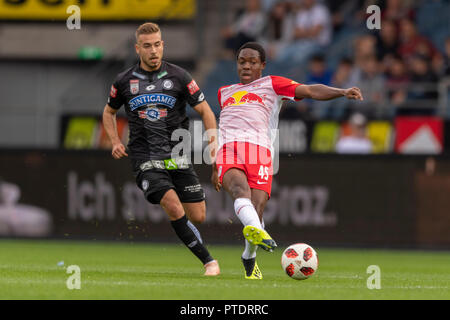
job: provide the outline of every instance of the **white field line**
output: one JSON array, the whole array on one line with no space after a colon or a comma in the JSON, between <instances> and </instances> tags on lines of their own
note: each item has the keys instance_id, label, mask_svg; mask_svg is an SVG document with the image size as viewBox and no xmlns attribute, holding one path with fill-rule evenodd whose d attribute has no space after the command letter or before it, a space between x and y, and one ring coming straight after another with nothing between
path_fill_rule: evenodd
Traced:
<instances>
[{"instance_id":1,"label":"white field line","mask_svg":"<svg viewBox=\"0 0 450 320\"><path fill-rule=\"evenodd\" d=\"M128 275L135 273L144 278L146 274L162 274L159 268L152 268L148 266L141 266L129 267L115 266L101 267L89 266L85 267L81 266L82 280L82 285L107 286L136 286L149 287L156 286L160 287L169 286L179 286L175 278L171 281L152 281L138 280L134 281L100 280L96 280L92 279L93 275L85 274L91 272L97 272L105 275L109 273L124 273ZM4 275L4 272L0 272L0 283L15 285L25 284L48 285L61 285L65 287L65 282L69 274L66 274L65 267L56 265L52 266L44 265L16 265L0 264L0 270L9 271L29 271L39 273L35 279L12 278ZM327 273L319 273L316 277L322 281L314 284L313 280L308 281L308 288L344 288L357 289L366 288L366 277L361 275L349 273L345 274ZM263 287L276 288L298 288L299 282L293 280L290 282L281 282L275 283L271 282L254 284L239 281L234 283L221 282L221 286L233 288L238 287L259 288ZM450 290L450 286L416 285L403 285L392 286L386 285L390 280L385 278L382 282L382 289L421 289L436 290L445 289ZM339 284L331 285L322 283L327 279L341 279L354 280L351 285L345 285ZM55 279L54 276L46 279L42 274L48 272L61 272L61 280ZM195 286L204 287L217 286L216 282L212 283L202 282L198 281ZM236 276L242 276L243 272L236 272L231 271L222 273L225 275ZM179 270L175 269L173 271L165 270L163 274L170 275L179 275ZM279 277L278 273L271 272L263 275L270 281L267 276ZM185 272L192 274L198 273L196 268L191 268ZM361 281L361 285L356 285L357 281ZM403 279L406 281L411 281L411 279ZM200 266L198 270L203 271ZM202 275L199 271L198 276Z\"/></svg>"},{"instance_id":2,"label":"white field line","mask_svg":"<svg viewBox=\"0 0 450 320\"><path fill-rule=\"evenodd\" d=\"M85 279L81 278L81 289L90 287L91 286L100 286L115 287L119 286L146 287L158 287L158 288L174 286L180 286L176 281L169 282L167 281L143 281L139 280L133 281L124 281L102 280ZM65 289L65 279L26 279L4 278L0 278L0 283L11 285L43 285L60 286ZM297 288L300 282L292 281L292 283L262 283L254 284L242 282L236 283L221 283L221 286L232 288L234 287L239 288L245 287L250 288L260 288L264 287L273 288ZM425 285L411 286L390 286L382 285L382 289L400 289L415 290L419 289L436 290L449 290L449 286L429 286ZM309 282L308 288L313 288L334 289L338 288L361 289L365 289L366 287L364 282L360 286L330 285L317 284ZM194 285L197 287L207 287L216 286L217 282L198 282Z\"/></svg>"}]
</instances>

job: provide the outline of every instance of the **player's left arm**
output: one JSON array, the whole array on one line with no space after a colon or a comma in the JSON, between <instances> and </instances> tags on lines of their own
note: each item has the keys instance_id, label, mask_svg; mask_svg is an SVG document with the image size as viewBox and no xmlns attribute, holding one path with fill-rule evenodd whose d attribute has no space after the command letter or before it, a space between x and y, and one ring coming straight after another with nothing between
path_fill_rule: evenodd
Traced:
<instances>
[{"instance_id":1,"label":"player's left arm","mask_svg":"<svg viewBox=\"0 0 450 320\"><path fill-rule=\"evenodd\" d=\"M320 84L315 84L313 85L300 85L296 87L295 92L295 98L298 99L308 98L310 99L326 101L341 97L345 97L352 100L364 100L360 89L356 87L345 89L335 88Z\"/></svg>"}]
</instances>

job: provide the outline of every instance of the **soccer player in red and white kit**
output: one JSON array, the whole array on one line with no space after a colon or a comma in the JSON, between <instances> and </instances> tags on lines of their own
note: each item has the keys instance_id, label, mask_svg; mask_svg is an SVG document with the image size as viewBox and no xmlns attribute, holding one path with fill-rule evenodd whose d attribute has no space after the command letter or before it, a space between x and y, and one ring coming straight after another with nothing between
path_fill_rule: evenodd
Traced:
<instances>
[{"instance_id":1,"label":"soccer player in red and white kit","mask_svg":"<svg viewBox=\"0 0 450 320\"><path fill-rule=\"evenodd\" d=\"M283 100L289 99L296 100L307 98L318 100L329 100L341 97L358 100L364 100L359 88L340 89L318 84L314 85L303 85L289 79L278 76L261 76L266 64L265 51L262 46L254 42L250 42L243 45L237 52L237 71L241 83L221 87L218 92L218 98L221 109L219 124L219 149L211 178L216 190L220 191L222 186L227 191L234 201L235 213L244 226L245 248L241 258L244 266L246 279L262 279L262 275L256 262L256 251L258 246L268 251L273 251L277 244L264 229L263 212L266 204L270 197L273 172L273 147L274 133L278 126L278 116Z\"/></svg>"}]
</instances>

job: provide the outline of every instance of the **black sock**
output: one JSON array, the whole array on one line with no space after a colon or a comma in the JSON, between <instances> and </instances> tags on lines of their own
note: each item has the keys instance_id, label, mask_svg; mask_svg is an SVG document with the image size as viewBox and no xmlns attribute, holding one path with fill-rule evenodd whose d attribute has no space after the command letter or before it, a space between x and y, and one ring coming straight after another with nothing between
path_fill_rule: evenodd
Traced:
<instances>
[{"instance_id":1,"label":"black sock","mask_svg":"<svg viewBox=\"0 0 450 320\"><path fill-rule=\"evenodd\" d=\"M245 259L241 257L245 270L247 276L251 276L255 265L256 259L257 258Z\"/></svg>"},{"instance_id":2,"label":"black sock","mask_svg":"<svg viewBox=\"0 0 450 320\"><path fill-rule=\"evenodd\" d=\"M183 217L177 220L170 222L177 235L180 239L191 251L191 252L201 260L203 264L205 264L213 260L207 249L203 245L202 240L199 232L195 226L187 219L186 214Z\"/></svg>"}]
</instances>

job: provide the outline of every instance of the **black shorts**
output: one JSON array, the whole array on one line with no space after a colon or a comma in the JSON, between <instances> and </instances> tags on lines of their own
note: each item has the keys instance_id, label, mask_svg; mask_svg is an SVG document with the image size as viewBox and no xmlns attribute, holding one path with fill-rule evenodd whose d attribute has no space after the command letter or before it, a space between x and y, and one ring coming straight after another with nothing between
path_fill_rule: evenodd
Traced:
<instances>
[{"instance_id":1,"label":"black shorts","mask_svg":"<svg viewBox=\"0 0 450 320\"><path fill-rule=\"evenodd\" d=\"M205 201L205 194L198 177L192 165L187 169L168 170L164 169L151 169L144 171L138 171L136 177L136 182L139 188L143 191L146 198L151 204L159 204L164 195L168 190L173 189L177 194L181 202L190 203Z\"/></svg>"}]
</instances>

